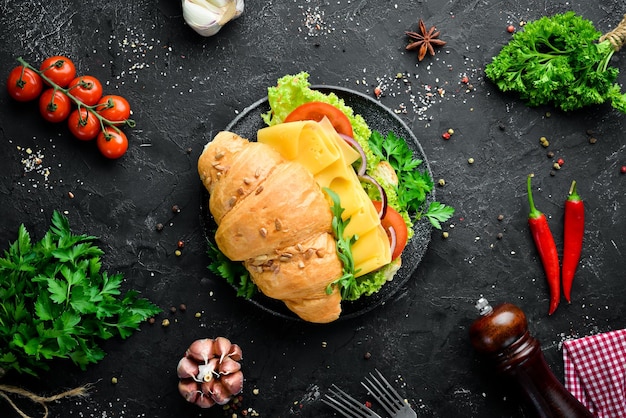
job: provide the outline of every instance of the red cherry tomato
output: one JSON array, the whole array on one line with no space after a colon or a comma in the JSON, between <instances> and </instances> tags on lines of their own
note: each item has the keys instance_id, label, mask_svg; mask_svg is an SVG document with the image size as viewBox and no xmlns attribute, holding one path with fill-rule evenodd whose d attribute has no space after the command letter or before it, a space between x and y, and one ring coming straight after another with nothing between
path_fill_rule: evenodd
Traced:
<instances>
[{"instance_id":1,"label":"red cherry tomato","mask_svg":"<svg viewBox=\"0 0 626 418\"><path fill-rule=\"evenodd\" d=\"M106 95L101 98L96 106L97 112L104 118L112 122L121 122L129 119L131 110L128 102L124 97L116 95Z\"/></svg>"},{"instance_id":2,"label":"red cherry tomato","mask_svg":"<svg viewBox=\"0 0 626 418\"><path fill-rule=\"evenodd\" d=\"M89 75L83 75L85 76L80 76L73 79L68 86L69 93L88 106L92 106L98 103L101 98L103 93L103 89L102 85L98 79Z\"/></svg>"},{"instance_id":3,"label":"red cherry tomato","mask_svg":"<svg viewBox=\"0 0 626 418\"><path fill-rule=\"evenodd\" d=\"M299 106L295 109L285 118L284 122L289 122L307 120L313 120L319 122L326 116L338 133L353 137L353 129L349 119L343 112L334 106L323 102L309 102Z\"/></svg>"},{"instance_id":4,"label":"red cherry tomato","mask_svg":"<svg viewBox=\"0 0 626 418\"><path fill-rule=\"evenodd\" d=\"M100 132L97 138L97 145L102 155L110 159L116 159L124 155L128 147L128 141L126 135L122 132L111 127L107 127L102 131Z\"/></svg>"},{"instance_id":5,"label":"red cherry tomato","mask_svg":"<svg viewBox=\"0 0 626 418\"><path fill-rule=\"evenodd\" d=\"M396 245L392 254L392 260L397 258L402 252L406 246L408 239L408 229L402 215L390 206L387 206L385 215L381 221L381 224L386 231L391 243L391 236L389 230L392 226L396 235ZM377 201L372 201L377 211L379 211L381 207L381 202Z\"/></svg>"},{"instance_id":6,"label":"red cherry tomato","mask_svg":"<svg viewBox=\"0 0 626 418\"><path fill-rule=\"evenodd\" d=\"M51 88L44 91L39 98L39 109L42 116L46 121L56 123L64 121L69 116L71 109L71 101L62 91Z\"/></svg>"},{"instance_id":7,"label":"red cherry tomato","mask_svg":"<svg viewBox=\"0 0 626 418\"><path fill-rule=\"evenodd\" d=\"M80 109L76 109L69 115L68 122L68 127L71 133L79 140L88 141L93 139L100 133L101 129L100 121L93 113L82 107Z\"/></svg>"},{"instance_id":8,"label":"red cherry tomato","mask_svg":"<svg viewBox=\"0 0 626 418\"><path fill-rule=\"evenodd\" d=\"M40 67L40 71L53 82L59 86L64 88L68 86L71 81L75 78L76 74L75 66L72 60L64 56L52 56L43 61Z\"/></svg>"},{"instance_id":9,"label":"red cherry tomato","mask_svg":"<svg viewBox=\"0 0 626 418\"><path fill-rule=\"evenodd\" d=\"M41 94L43 87L43 82L40 76L35 71L23 66L19 66L10 71L7 81L7 89L10 96L15 100L22 102L30 101L36 99Z\"/></svg>"}]
</instances>

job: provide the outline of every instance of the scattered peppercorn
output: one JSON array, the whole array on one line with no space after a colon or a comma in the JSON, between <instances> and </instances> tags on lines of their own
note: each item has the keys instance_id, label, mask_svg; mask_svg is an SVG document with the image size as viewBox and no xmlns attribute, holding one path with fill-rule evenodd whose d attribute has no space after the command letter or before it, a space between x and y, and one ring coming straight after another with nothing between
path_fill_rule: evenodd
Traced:
<instances>
[{"instance_id":1,"label":"scattered peppercorn","mask_svg":"<svg viewBox=\"0 0 626 418\"><path fill-rule=\"evenodd\" d=\"M503 238L503 234L502 233L498 233L496 237L499 241L500 240Z\"/></svg>"},{"instance_id":2,"label":"scattered peppercorn","mask_svg":"<svg viewBox=\"0 0 626 418\"><path fill-rule=\"evenodd\" d=\"M167 319L163 319L162 323L160 324L164 327L168 327L170 324L170 323L169 319L165 318Z\"/></svg>"},{"instance_id":3,"label":"scattered peppercorn","mask_svg":"<svg viewBox=\"0 0 626 418\"><path fill-rule=\"evenodd\" d=\"M184 241L180 240L177 243L177 247L180 249L184 248Z\"/></svg>"},{"instance_id":4,"label":"scattered peppercorn","mask_svg":"<svg viewBox=\"0 0 626 418\"><path fill-rule=\"evenodd\" d=\"M550 158L554 158L555 155L554 152L550 151L547 153L547 157Z\"/></svg>"},{"instance_id":5,"label":"scattered peppercorn","mask_svg":"<svg viewBox=\"0 0 626 418\"><path fill-rule=\"evenodd\" d=\"M177 205L173 205L172 208L172 212L175 213L180 213L181 211L180 207Z\"/></svg>"},{"instance_id":6,"label":"scattered peppercorn","mask_svg":"<svg viewBox=\"0 0 626 418\"><path fill-rule=\"evenodd\" d=\"M186 305L185 304L181 304L179 305L179 309L181 312L185 312L187 309Z\"/></svg>"},{"instance_id":7,"label":"scattered peppercorn","mask_svg":"<svg viewBox=\"0 0 626 418\"><path fill-rule=\"evenodd\" d=\"M161 231L164 229L164 225L161 223L157 223L156 226L156 230L160 232Z\"/></svg>"},{"instance_id":8,"label":"scattered peppercorn","mask_svg":"<svg viewBox=\"0 0 626 418\"><path fill-rule=\"evenodd\" d=\"M497 218L499 220L497 221L501 221L504 220L504 216L503 214L499 214Z\"/></svg>"},{"instance_id":9,"label":"scattered peppercorn","mask_svg":"<svg viewBox=\"0 0 626 418\"><path fill-rule=\"evenodd\" d=\"M589 143L591 144L595 144L597 142L597 138L593 137L590 137L589 139Z\"/></svg>"},{"instance_id":10,"label":"scattered peppercorn","mask_svg":"<svg viewBox=\"0 0 626 418\"><path fill-rule=\"evenodd\" d=\"M73 193L70 191L68 192L68 196L71 200L72 199L75 197Z\"/></svg>"},{"instance_id":11,"label":"scattered peppercorn","mask_svg":"<svg viewBox=\"0 0 626 418\"><path fill-rule=\"evenodd\" d=\"M371 357L372 356L370 352L366 352L364 355L364 359L369 360Z\"/></svg>"},{"instance_id":12,"label":"scattered peppercorn","mask_svg":"<svg viewBox=\"0 0 626 418\"><path fill-rule=\"evenodd\" d=\"M170 312L172 313L176 313L177 309L177 308L173 306L171 307L170 308Z\"/></svg>"},{"instance_id":13,"label":"scattered peppercorn","mask_svg":"<svg viewBox=\"0 0 626 418\"><path fill-rule=\"evenodd\" d=\"M499 124L498 122L498 127L500 131L504 131L506 128L505 123L504 125L501 121Z\"/></svg>"},{"instance_id":14,"label":"scattered peppercorn","mask_svg":"<svg viewBox=\"0 0 626 418\"><path fill-rule=\"evenodd\" d=\"M156 320L154 317L150 317L152 318L149 318L148 322L150 323L148 324L153 324L157 321Z\"/></svg>"}]
</instances>

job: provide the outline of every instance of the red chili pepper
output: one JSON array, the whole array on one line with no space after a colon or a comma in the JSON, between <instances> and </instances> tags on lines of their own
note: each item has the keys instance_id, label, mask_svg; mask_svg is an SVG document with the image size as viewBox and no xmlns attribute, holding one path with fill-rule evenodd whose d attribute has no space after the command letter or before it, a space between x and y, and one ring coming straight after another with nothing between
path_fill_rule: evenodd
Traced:
<instances>
[{"instance_id":1,"label":"red chili pepper","mask_svg":"<svg viewBox=\"0 0 626 418\"><path fill-rule=\"evenodd\" d=\"M558 254L556 245L548 224L547 219L543 213L536 209L532 195L531 184L532 175L528 175L527 182L528 198L530 209L528 220L531 233L545 272L550 292L549 315L553 314L557 308L560 300L560 270Z\"/></svg>"},{"instance_id":2,"label":"red chili pepper","mask_svg":"<svg viewBox=\"0 0 626 418\"><path fill-rule=\"evenodd\" d=\"M576 181L573 181L569 191L568 197L565 203L564 216L564 242L563 255L562 278L564 295L569 304L570 299L572 284L576 270L580 260L582 249L584 230L584 205L576 190Z\"/></svg>"}]
</instances>

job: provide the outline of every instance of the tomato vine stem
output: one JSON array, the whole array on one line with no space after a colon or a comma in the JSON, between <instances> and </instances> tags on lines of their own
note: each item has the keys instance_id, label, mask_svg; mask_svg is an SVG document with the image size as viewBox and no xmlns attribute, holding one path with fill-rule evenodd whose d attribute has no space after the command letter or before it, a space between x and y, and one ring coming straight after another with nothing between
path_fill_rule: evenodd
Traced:
<instances>
[{"instance_id":1,"label":"tomato vine stem","mask_svg":"<svg viewBox=\"0 0 626 418\"><path fill-rule=\"evenodd\" d=\"M54 89L62 92L76 104L78 108L84 108L98 119L102 130L107 135L105 131L105 125L114 129L119 133L122 133L118 126L124 124L131 128L133 128L137 125L133 119L128 119L121 121L112 121L102 116L97 112L97 108L103 104L91 106L86 105L79 99L70 92L71 88L63 88L49 78L41 71L31 65L21 57L18 57L17 60L24 68L28 68L35 72ZM109 108L113 106L113 102L109 99L106 106L103 108ZM50 105L53 105L54 94Z\"/></svg>"}]
</instances>

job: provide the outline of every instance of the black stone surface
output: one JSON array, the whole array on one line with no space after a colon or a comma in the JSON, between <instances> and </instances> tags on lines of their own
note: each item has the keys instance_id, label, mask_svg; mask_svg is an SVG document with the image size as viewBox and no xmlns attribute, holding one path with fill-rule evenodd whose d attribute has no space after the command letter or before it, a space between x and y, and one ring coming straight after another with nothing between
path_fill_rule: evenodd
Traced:
<instances>
[{"instance_id":1,"label":"black stone surface","mask_svg":"<svg viewBox=\"0 0 626 418\"><path fill-rule=\"evenodd\" d=\"M185 25L178 0L4 2L0 6L0 60L4 78L20 56L33 64L58 53L74 58L79 73L100 77L107 93L120 94L129 99L138 127L129 132L130 151L119 161L104 161L92 143L77 143L64 126L43 123L34 104L18 104L0 91L0 241L2 250L14 239L21 222L38 238L47 229L53 209L66 212L74 231L99 236L106 270L123 272L128 288L137 289L165 310L153 325L146 324L129 339L105 342L106 359L84 372L63 362L40 380L9 374L0 379L0 384L18 385L38 393L51 394L83 384L94 383L89 397L52 403L50 417L215 417L231 415L219 408L204 411L186 403L177 391L176 364L190 342L197 338L224 336L243 347L245 384L241 407L264 417L325 417L334 415L318 398L334 382L361 400L368 398L359 381L376 367L383 372L415 407L420 417L527 417L511 387L497 378L469 344L468 329L475 317L474 301L483 295L494 303L513 302L526 311L532 333L541 341L546 359L559 380L563 378L562 341L625 327L625 177L619 170L626 162L624 140L625 116L604 105L566 114L551 107L528 108L514 97L501 94L483 76L484 66L510 38L506 26L573 9L605 32L616 26L626 11L622 0L553 2L535 1L393 1L345 0L318 2L305 0L248 2L244 15L211 38L202 38ZM436 231L417 271L392 299L362 316L326 325L312 325L275 317L236 297L229 286L208 272L196 162L204 144L248 106L261 98L280 76L306 70L312 83L342 86L371 96L376 85L382 88L380 103L395 111L414 132L428 158L435 181L445 178L445 186L436 189L437 199L456 208L455 217L443 226L449 238ZM559 249L562 245L563 201L574 178L587 209L585 243L570 305L563 303L552 317L547 317L548 294L541 265L527 229L526 175L535 172L535 203L549 218ZM418 64L415 53L406 53L404 30L416 30L419 17L438 28L448 44ZM27 149L41 155L43 170L26 170ZM626 70L622 52L612 59L624 83ZM19 406L35 417L41 410L18 398ZM17 417L6 402L0 399L0 416ZM181 257L173 255L179 240L186 242ZM550 174L556 158L566 161L561 169ZM171 306L187 305L186 312L169 313ZM448 141L440 136L451 127L455 132ZM539 137L549 138L549 149L541 147ZM159 325L167 317L170 327Z\"/></svg>"}]
</instances>

